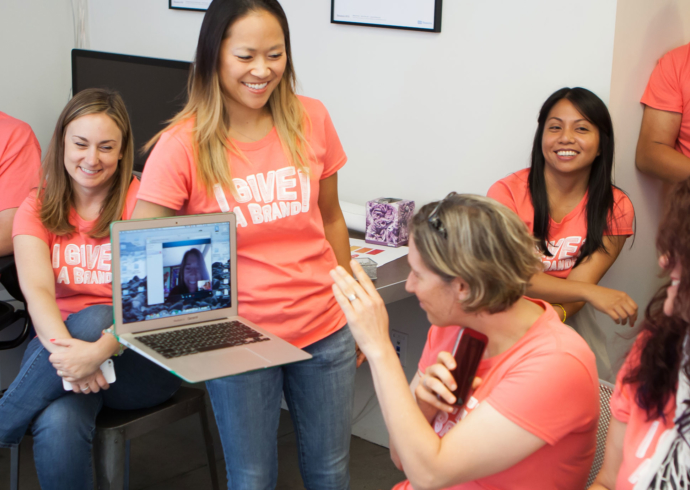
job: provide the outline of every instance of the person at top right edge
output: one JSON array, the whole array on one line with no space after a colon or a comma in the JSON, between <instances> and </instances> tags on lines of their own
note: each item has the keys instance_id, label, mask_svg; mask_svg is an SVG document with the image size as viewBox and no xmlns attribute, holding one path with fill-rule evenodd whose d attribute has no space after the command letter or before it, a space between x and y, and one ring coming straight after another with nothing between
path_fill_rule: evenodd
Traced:
<instances>
[{"instance_id":1,"label":"person at top right edge","mask_svg":"<svg viewBox=\"0 0 690 490\"><path fill-rule=\"evenodd\" d=\"M641 101L645 105L636 154L636 166L641 172L659 178L669 185L690 178L690 43L669 51L661 58L652 73Z\"/></svg>"},{"instance_id":2,"label":"person at top right edge","mask_svg":"<svg viewBox=\"0 0 690 490\"><path fill-rule=\"evenodd\" d=\"M503 204L518 214L536 239L544 270L532 277L525 295L550 302L565 324L566 319L582 335L596 355L599 377L605 379L612 376L611 361L608 354L606 335L588 311L572 318L586 303L609 316L618 324L634 326L639 306L624 292L598 286L599 282L616 260L628 237L633 234L634 209L627 195L612 183L614 144L613 127L608 109L601 99L589 90L578 88L561 88L548 97L540 110L531 157L531 167L517 171L492 185L487 195Z\"/></svg>"}]
</instances>

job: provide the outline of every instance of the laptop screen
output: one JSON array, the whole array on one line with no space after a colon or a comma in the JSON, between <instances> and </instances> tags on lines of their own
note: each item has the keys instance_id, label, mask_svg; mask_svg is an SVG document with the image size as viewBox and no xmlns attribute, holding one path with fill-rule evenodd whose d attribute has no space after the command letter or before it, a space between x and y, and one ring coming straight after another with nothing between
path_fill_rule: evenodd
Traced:
<instances>
[{"instance_id":1,"label":"laptop screen","mask_svg":"<svg viewBox=\"0 0 690 490\"><path fill-rule=\"evenodd\" d=\"M230 259L230 222L119 231L120 253L120 268L123 323L130 323L232 307Z\"/></svg>"}]
</instances>

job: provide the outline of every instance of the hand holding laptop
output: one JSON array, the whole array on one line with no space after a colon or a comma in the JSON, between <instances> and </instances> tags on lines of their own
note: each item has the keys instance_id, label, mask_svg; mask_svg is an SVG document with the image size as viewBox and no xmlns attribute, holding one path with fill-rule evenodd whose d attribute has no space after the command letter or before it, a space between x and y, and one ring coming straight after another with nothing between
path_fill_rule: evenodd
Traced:
<instances>
[{"instance_id":1,"label":"hand holding laptop","mask_svg":"<svg viewBox=\"0 0 690 490\"><path fill-rule=\"evenodd\" d=\"M308 359L312 356L238 315L236 218L233 213L211 214L113 222L111 226L114 326L119 342L188 382L199 382Z\"/></svg>"}]
</instances>

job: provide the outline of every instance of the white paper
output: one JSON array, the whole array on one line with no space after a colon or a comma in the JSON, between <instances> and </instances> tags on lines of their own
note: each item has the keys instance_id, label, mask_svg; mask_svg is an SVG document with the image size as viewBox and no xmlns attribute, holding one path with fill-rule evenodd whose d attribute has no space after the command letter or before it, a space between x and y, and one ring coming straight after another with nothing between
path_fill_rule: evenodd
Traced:
<instances>
[{"instance_id":1,"label":"white paper","mask_svg":"<svg viewBox=\"0 0 690 490\"><path fill-rule=\"evenodd\" d=\"M199 10L207 10L212 0L171 0L170 6L174 8L192 9Z\"/></svg>"},{"instance_id":2,"label":"white paper","mask_svg":"<svg viewBox=\"0 0 690 490\"><path fill-rule=\"evenodd\" d=\"M407 255L409 250L407 246L403 246L396 248L373 244L369 244L361 239L350 238L351 256L354 258L361 258L366 257L371 259L376 262L378 267ZM358 252L359 249L371 249L368 251L381 251L374 254L366 252Z\"/></svg>"},{"instance_id":3,"label":"white paper","mask_svg":"<svg viewBox=\"0 0 690 490\"><path fill-rule=\"evenodd\" d=\"M334 0L333 17L334 22L349 22L403 27L432 30L434 29L435 0Z\"/></svg>"}]
</instances>

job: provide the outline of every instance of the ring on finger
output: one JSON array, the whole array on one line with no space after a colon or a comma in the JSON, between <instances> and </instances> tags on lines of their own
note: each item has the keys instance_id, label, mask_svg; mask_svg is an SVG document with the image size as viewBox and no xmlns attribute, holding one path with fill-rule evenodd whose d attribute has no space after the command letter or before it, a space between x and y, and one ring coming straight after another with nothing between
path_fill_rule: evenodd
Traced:
<instances>
[{"instance_id":1,"label":"ring on finger","mask_svg":"<svg viewBox=\"0 0 690 490\"><path fill-rule=\"evenodd\" d=\"M357 297L355 293L350 293L347 297L350 302L352 302L357 299Z\"/></svg>"}]
</instances>

